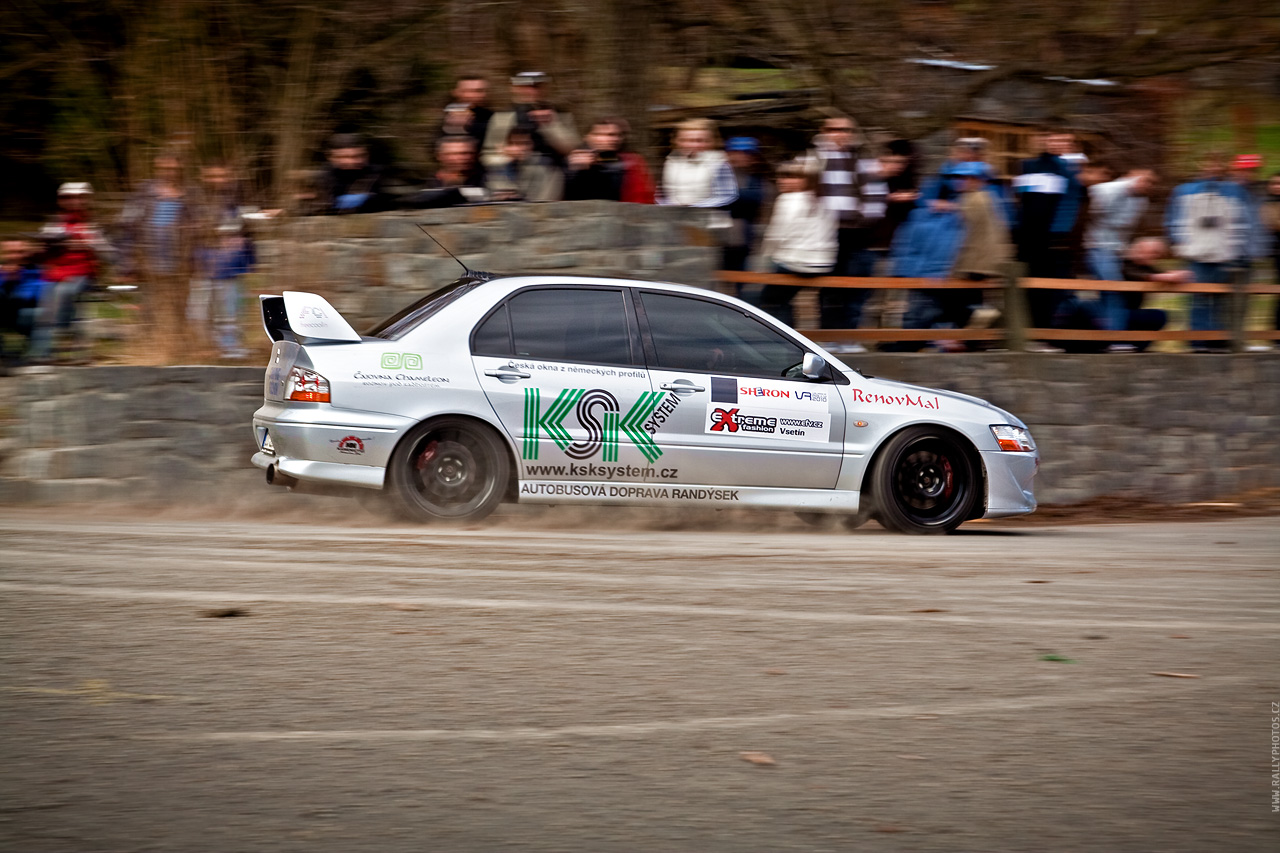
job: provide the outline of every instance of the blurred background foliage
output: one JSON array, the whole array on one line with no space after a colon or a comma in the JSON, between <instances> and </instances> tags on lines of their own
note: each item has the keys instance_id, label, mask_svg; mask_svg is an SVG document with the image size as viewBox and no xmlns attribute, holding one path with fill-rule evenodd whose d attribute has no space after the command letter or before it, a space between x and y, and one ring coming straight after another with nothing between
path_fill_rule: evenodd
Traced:
<instances>
[{"instance_id":1,"label":"blurred background foliage","mask_svg":"<svg viewBox=\"0 0 1280 853\"><path fill-rule=\"evenodd\" d=\"M283 198L292 174L315 163L324 138L338 129L369 133L377 158L423 169L455 72L485 73L493 83L495 107L504 104L507 75L535 67L554 75L554 100L584 120L599 113L619 113L631 119L636 149L656 157L665 108L702 108L755 95L803 92L812 103L835 103L868 125L913 138L939 132L991 87L1021 79L1104 79L1124 86L1157 88L1178 112L1166 162L1186 169L1196 147L1210 144L1280 156L1280 5L1271 0L1079 0L1068 7L1045 0L810 0L793 6L762 0L325 0L8 0L0 16L0 214L17 219L47 210L57 181L89 179L106 192L125 190L143 177L155 152L178 147L195 163L219 157L235 164L264 198ZM931 67L906 60L971 63L962 84L940 91Z\"/></svg>"}]
</instances>

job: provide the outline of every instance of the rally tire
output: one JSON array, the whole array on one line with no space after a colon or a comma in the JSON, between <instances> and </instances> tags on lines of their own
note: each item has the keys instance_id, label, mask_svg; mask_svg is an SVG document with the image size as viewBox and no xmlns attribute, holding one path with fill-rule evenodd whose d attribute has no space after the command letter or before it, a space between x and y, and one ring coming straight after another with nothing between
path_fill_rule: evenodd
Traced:
<instances>
[{"instance_id":1,"label":"rally tire","mask_svg":"<svg viewBox=\"0 0 1280 853\"><path fill-rule=\"evenodd\" d=\"M877 457L872 471L871 484L877 520L888 529L908 534L941 534L951 532L970 517L980 492L980 473L972 451L965 440L947 429L919 425L900 432L889 441Z\"/></svg>"},{"instance_id":2,"label":"rally tire","mask_svg":"<svg viewBox=\"0 0 1280 853\"><path fill-rule=\"evenodd\" d=\"M419 425L409 432L396 448L388 467L389 498L399 514L412 520L457 522L478 520L490 514L504 498L511 472L510 458L504 445L493 429L482 423L464 418L440 418Z\"/></svg>"}]
</instances>

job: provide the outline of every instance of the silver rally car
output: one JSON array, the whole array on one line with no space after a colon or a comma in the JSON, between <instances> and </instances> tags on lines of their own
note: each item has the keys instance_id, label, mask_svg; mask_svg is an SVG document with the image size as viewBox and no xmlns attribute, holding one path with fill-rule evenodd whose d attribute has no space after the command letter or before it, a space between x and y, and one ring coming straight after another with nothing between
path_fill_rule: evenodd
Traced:
<instances>
[{"instance_id":1,"label":"silver rally car","mask_svg":"<svg viewBox=\"0 0 1280 853\"><path fill-rule=\"evenodd\" d=\"M850 528L874 518L887 528L908 533L950 532L968 519L1026 514L1036 509L1032 483L1040 459L1028 429L1018 418L978 398L863 376L777 320L739 300L687 286L616 279L557 276L494 276L470 272L360 335L319 295L297 292L260 298L264 325L274 343L264 382L264 403L252 419L258 452L251 458L272 485L383 494L402 515L423 520L470 520L485 516L501 503L745 506L839 515Z\"/></svg>"}]
</instances>

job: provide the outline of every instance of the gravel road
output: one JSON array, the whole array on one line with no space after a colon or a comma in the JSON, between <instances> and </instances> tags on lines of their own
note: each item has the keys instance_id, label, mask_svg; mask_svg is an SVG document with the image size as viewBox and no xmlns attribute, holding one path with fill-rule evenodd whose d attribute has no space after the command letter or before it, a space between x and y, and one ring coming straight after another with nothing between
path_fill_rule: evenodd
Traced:
<instances>
[{"instance_id":1,"label":"gravel road","mask_svg":"<svg viewBox=\"0 0 1280 853\"><path fill-rule=\"evenodd\" d=\"M1179 851L1280 849L1280 815L1272 812L1272 703L1280 702L1280 528L1275 519L1023 528L976 524L949 538L896 537L873 528L849 534L749 522L710 532L611 524L550 511L460 530L280 519L113 518L11 509L0 515L0 767L0 848L15 851L725 851Z\"/></svg>"}]
</instances>

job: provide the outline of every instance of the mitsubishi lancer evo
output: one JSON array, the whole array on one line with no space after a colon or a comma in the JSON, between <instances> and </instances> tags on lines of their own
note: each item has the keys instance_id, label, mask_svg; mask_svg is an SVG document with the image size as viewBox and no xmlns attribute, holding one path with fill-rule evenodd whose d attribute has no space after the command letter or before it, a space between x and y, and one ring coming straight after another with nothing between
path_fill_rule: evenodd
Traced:
<instances>
[{"instance_id":1,"label":"mitsubishi lancer evo","mask_svg":"<svg viewBox=\"0 0 1280 853\"><path fill-rule=\"evenodd\" d=\"M251 459L273 485L364 493L419 521L480 519L502 503L746 507L795 511L810 519L834 514L852 529L872 517L888 529L908 533L949 533L967 520L1031 513L1039 454L1026 425L1008 412L970 396L864 376L793 330L744 302L691 286L607 278L556 276L498 276L469 272L360 335L322 296L301 291L261 297L262 322L273 343L264 383L264 402L252 418L257 451Z\"/></svg>"}]
</instances>

